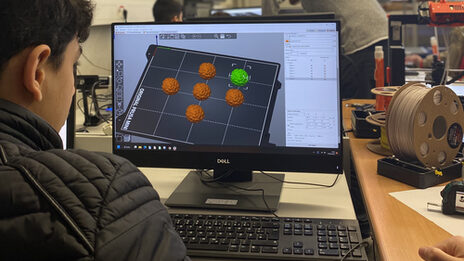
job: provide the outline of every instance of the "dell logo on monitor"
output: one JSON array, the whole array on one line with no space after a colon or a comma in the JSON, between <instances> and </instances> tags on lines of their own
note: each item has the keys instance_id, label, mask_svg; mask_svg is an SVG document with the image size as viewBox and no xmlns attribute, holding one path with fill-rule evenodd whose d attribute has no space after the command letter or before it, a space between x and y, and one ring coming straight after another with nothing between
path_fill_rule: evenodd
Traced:
<instances>
[{"instance_id":1,"label":"dell logo on monitor","mask_svg":"<svg viewBox=\"0 0 464 261\"><path fill-rule=\"evenodd\" d=\"M229 159L217 159L217 163L220 164L230 164L230 163Z\"/></svg>"}]
</instances>

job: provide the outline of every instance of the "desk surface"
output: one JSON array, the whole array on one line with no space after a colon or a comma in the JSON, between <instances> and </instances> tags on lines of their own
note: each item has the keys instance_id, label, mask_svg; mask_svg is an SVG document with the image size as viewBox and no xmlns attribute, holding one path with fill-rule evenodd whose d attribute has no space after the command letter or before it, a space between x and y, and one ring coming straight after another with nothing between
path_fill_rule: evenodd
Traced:
<instances>
[{"instance_id":1,"label":"desk surface","mask_svg":"<svg viewBox=\"0 0 464 261\"><path fill-rule=\"evenodd\" d=\"M349 133L352 158L373 230L376 243L377 243L382 260L386 261L411 260L422 260L417 253L420 246L433 245L451 236L450 234L427 219L388 194L393 192L416 189L413 187L377 174L377 160L383 157L369 151L365 146L373 139L360 139ZM347 129L351 129L351 108L343 106L343 112L344 124ZM349 100L344 102L344 105L348 103L372 103L375 101L369 100Z\"/></svg>"},{"instance_id":2,"label":"desk surface","mask_svg":"<svg viewBox=\"0 0 464 261\"><path fill-rule=\"evenodd\" d=\"M276 214L282 217L297 217L345 219L356 219L350 195L346 181L345 176L341 173L335 186L330 188L324 188L308 185L304 185L284 184L283 187L278 210ZM147 177L159 194L163 204L169 196L188 173L189 170L183 169L139 168ZM327 184L332 184L337 174L292 173L285 173L285 180L290 181L307 182ZM268 215L260 212L248 212L201 210L189 209L188 213L203 213L253 215ZM176 209L171 209L175 212Z\"/></svg>"}]
</instances>

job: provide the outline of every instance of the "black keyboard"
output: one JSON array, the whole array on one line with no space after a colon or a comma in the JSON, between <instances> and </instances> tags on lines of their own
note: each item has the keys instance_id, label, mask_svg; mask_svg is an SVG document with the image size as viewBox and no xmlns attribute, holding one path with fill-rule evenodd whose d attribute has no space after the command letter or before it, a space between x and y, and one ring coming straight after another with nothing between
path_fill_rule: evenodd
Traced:
<instances>
[{"instance_id":1,"label":"black keyboard","mask_svg":"<svg viewBox=\"0 0 464 261\"><path fill-rule=\"evenodd\" d=\"M189 256L221 257L246 259L311 260L339 260L352 248L362 241L359 225L356 220L294 218L250 216L215 215L177 214L171 214L172 220L176 229L186 246ZM363 247L358 247L349 254L345 260L368 260Z\"/></svg>"}]
</instances>

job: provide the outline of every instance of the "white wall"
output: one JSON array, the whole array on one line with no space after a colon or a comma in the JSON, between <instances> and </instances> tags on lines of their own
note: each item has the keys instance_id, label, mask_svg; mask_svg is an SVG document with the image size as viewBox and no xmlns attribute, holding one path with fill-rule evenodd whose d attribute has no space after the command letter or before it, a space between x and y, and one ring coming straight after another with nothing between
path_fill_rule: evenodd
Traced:
<instances>
[{"instance_id":1,"label":"white wall","mask_svg":"<svg viewBox=\"0 0 464 261\"><path fill-rule=\"evenodd\" d=\"M111 75L111 25L101 25L99 26L92 26L90 29L90 34L88 40L82 44L83 52L79 60L78 74L82 75L86 75L90 74L95 75ZM86 56L88 59L87 61Z\"/></svg>"},{"instance_id":2,"label":"white wall","mask_svg":"<svg viewBox=\"0 0 464 261\"><path fill-rule=\"evenodd\" d=\"M153 21L152 8L155 0L93 0L95 7L93 25L106 25L110 24L114 22L124 22L122 11L122 7L128 11L127 22L134 22Z\"/></svg>"}]
</instances>

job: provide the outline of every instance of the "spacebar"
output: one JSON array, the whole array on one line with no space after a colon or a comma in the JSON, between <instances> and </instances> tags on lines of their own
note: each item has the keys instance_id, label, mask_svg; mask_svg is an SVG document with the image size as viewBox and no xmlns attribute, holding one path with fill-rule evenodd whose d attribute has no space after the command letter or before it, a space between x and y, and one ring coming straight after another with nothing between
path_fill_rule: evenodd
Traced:
<instances>
[{"instance_id":1,"label":"spacebar","mask_svg":"<svg viewBox=\"0 0 464 261\"><path fill-rule=\"evenodd\" d=\"M192 250L205 250L222 251L227 251L229 246L228 245L210 244L186 244L187 249Z\"/></svg>"}]
</instances>

